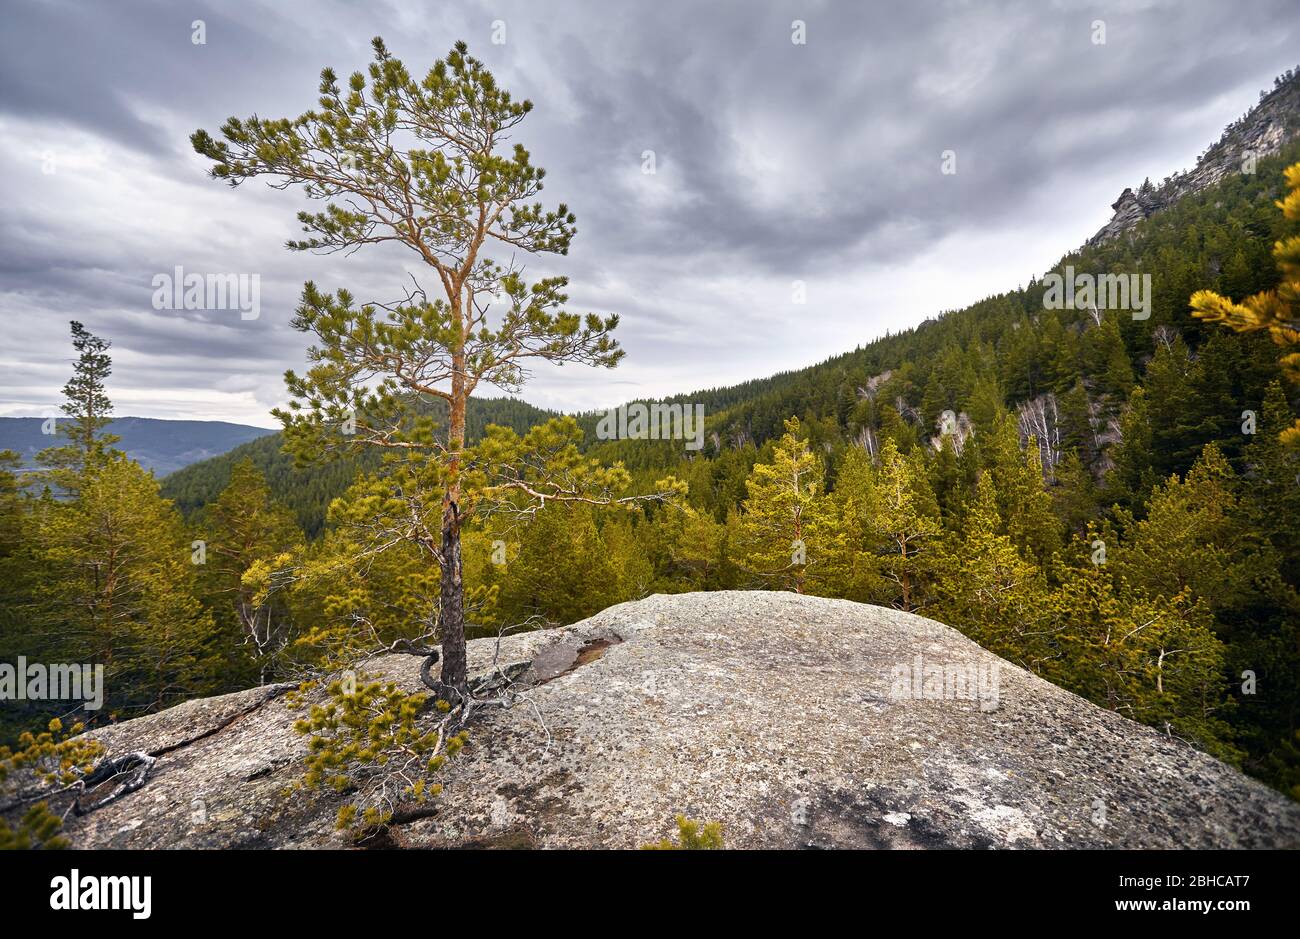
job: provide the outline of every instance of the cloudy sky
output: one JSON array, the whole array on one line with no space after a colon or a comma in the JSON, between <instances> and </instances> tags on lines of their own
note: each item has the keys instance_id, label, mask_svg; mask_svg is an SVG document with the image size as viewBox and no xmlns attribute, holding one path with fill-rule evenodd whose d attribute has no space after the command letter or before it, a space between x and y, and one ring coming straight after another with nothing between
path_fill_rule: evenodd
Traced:
<instances>
[{"instance_id":1,"label":"cloudy sky","mask_svg":"<svg viewBox=\"0 0 1300 939\"><path fill-rule=\"evenodd\" d=\"M285 251L300 200L256 182L233 190L209 179L187 136L233 115L294 116L315 104L318 72L327 63L344 75L367 64L375 34L418 75L462 38L512 92L536 105L515 136L548 171L546 198L570 203L580 230L568 258L533 259L529 274L569 274L572 309L620 313L627 358L617 370L539 369L523 397L539 405L572 410L726 384L808 364L1028 280L1101 227L1122 188L1184 168L1300 56L1300 23L1291 0L1240 2L752 2L395 2L8 1L0 43L0 319L0 415L49 415L69 370L68 320L77 319L113 342L112 395L119 415L229 420L272 427L267 410L283 400L282 372L301 364L306 340L287 325L304 279L374 297L396 297L412 260L395 248L332 258ZM175 269L260 275L260 313L154 310L152 279ZM805 23L805 44L792 43L792 21ZM956 153L956 174L940 172L947 150ZM806 284L806 304L793 303L795 281ZM654 175L643 172L645 150L654 152ZM1105 23L1105 44L1094 43L1096 20Z\"/></svg>"}]
</instances>

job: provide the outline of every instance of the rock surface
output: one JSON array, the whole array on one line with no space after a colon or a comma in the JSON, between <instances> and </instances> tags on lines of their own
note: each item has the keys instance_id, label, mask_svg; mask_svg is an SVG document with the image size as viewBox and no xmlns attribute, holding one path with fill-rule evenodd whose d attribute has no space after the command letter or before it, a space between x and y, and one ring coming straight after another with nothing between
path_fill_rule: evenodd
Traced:
<instances>
[{"instance_id":1,"label":"rock surface","mask_svg":"<svg viewBox=\"0 0 1300 939\"><path fill-rule=\"evenodd\" d=\"M616 606L571 627L503 639L499 665L533 663L519 681L532 685L512 709L482 711L463 755L443 770L436 815L392 826L379 843L409 847L635 847L671 833L675 814L721 821L729 848L839 847L1300 847L1300 807L1211 757L1068 693L992 655L947 626L910 614L844 601L765 592L723 592L653 597ZM332 827L340 796L283 792L301 774L304 741L290 730L294 717L277 685L199 701L95 732L113 755L143 749L157 759L145 786L68 824L76 847L340 847L347 843ZM410 690L418 689L418 657L395 655L372 660L366 670L388 675ZM493 661L493 640L471 642L471 669L483 673ZM947 678L904 686L918 668Z\"/></svg>"},{"instance_id":2,"label":"rock surface","mask_svg":"<svg viewBox=\"0 0 1300 939\"><path fill-rule=\"evenodd\" d=\"M1255 160L1274 154L1287 142L1300 134L1300 72L1296 72L1263 97L1255 107L1227 130L1220 140L1202 154L1193 170L1173 175L1157 186L1144 185L1136 191L1127 187L1112 206L1114 216L1086 244L1096 245L1126 233L1144 219L1184 197L1212 186L1230 174L1241 172Z\"/></svg>"}]
</instances>

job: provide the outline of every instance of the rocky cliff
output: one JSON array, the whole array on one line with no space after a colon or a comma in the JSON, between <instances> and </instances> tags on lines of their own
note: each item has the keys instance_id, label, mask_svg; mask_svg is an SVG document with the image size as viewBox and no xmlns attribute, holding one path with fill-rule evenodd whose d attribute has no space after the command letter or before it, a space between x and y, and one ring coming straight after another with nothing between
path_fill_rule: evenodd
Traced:
<instances>
[{"instance_id":1,"label":"rocky cliff","mask_svg":"<svg viewBox=\"0 0 1300 939\"><path fill-rule=\"evenodd\" d=\"M947 626L914 615L845 601L763 591L660 596L616 606L568 628L506 638L497 660L529 687L511 710L484 711L471 728L471 744L442 773L436 814L393 825L379 843L409 847L634 847L669 833L675 813L722 821L728 846L746 848L841 847L1300 847L1300 807L1211 757L1068 693L992 655ZM143 750L155 760L143 787L68 824L77 847L326 847L346 844L332 827L339 796L283 792L301 773L305 742L289 728L295 717L278 685L191 703L95 732L113 755ZM419 658L389 655L366 666L415 690ZM493 662L493 641L471 643L471 667L482 674Z\"/></svg>"},{"instance_id":2,"label":"rocky cliff","mask_svg":"<svg viewBox=\"0 0 1300 939\"><path fill-rule=\"evenodd\" d=\"M1141 220L1183 198L1215 184L1231 173L1253 171L1251 162L1275 153L1287 142L1300 134L1300 68L1280 77L1274 89L1244 116L1226 129L1221 139L1202 154L1193 170L1175 174L1156 186L1147 181L1136 190L1127 187L1112 206L1114 217L1086 243L1094 245L1118 236L1131 229Z\"/></svg>"}]
</instances>

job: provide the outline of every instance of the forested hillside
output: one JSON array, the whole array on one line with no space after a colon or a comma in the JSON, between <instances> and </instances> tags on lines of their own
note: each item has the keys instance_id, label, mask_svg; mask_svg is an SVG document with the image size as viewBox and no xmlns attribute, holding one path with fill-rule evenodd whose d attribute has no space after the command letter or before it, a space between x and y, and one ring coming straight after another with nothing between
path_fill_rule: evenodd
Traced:
<instances>
[{"instance_id":1,"label":"forested hillside","mask_svg":"<svg viewBox=\"0 0 1300 939\"><path fill-rule=\"evenodd\" d=\"M293 457L284 451L282 435L276 433L237 447L218 457L189 466L163 479L162 492L188 517L214 500L229 483L233 467L247 459L265 476L276 499L291 509L308 538L318 537L323 529L326 511L331 500L344 492L362 470L373 470L379 463L378 454L367 454L355 460L344 460L323 464L296 465ZM510 427L521 433L556 415L515 399L503 398L477 398L472 401L468 416L468 437L474 441L480 440L487 425L492 424ZM445 424L445 408L430 408L436 421Z\"/></svg>"},{"instance_id":2,"label":"forested hillside","mask_svg":"<svg viewBox=\"0 0 1300 939\"><path fill-rule=\"evenodd\" d=\"M1271 344L1263 337L1232 337L1189 316L1188 297L1202 287L1239 297L1277 284L1278 275L1270 250L1289 225L1273 204L1282 192L1281 168L1300 157L1300 144L1292 143L1278 156L1263 161L1255 175L1237 174L1141 223L1129 237L1066 254L1052 270L1149 272L1152 277L1152 311L1148 320L1110 316L1098 324L1090 310L1044 310L1042 282L1032 279L1021 289L986 299L804 369L727 387L698 390L662 401L703 405L709 434L704 452L722 494L713 508L724 515L752 461L735 457L780 436L785 418L799 415L814 446L841 447L849 442L870 443L885 429L915 443L937 433L941 412L951 408L986 426L997 407L1021 411L1026 439L1046 406L1052 440L1071 440L1098 477L1108 467L1117 441L1119 412L1157 351L1179 338L1189 367L1207 341L1211 362L1182 369L1173 399L1154 404L1169 420L1156 421L1155 477L1186 469L1202 444L1217 440L1231 459L1238 459L1246 439L1239 431L1240 413L1252 401L1258 408L1269 382L1279 376ZM213 499L238 460L248 457L266 474L275 497L290 505L312 538L321 532L328 503L346 489L357 469L345 463L295 468L276 435L167 477L162 489L187 515ZM683 460L681 448L654 441L597 442L594 435L600 413L577 414L585 447L636 469L670 469ZM471 436L477 439L487 423L503 424L521 432L553 415L511 399L473 399ZM1045 459L1054 464L1066 454L1043 441Z\"/></svg>"}]
</instances>

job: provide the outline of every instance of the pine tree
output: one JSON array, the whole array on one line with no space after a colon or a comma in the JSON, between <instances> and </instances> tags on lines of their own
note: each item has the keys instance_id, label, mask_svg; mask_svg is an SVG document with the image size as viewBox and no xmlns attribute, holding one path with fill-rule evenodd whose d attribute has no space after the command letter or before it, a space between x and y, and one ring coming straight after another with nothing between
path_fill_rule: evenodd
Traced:
<instances>
[{"instance_id":1,"label":"pine tree","mask_svg":"<svg viewBox=\"0 0 1300 939\"><path fill-rule=\"evenodd\" d=\"M1282 284L1276 289L1255 294L1238 303L1211 291L1201 290L1193 294L1190 301L1193 315L1209 322L1217 322L1243 333L1266 331L1279 346L1288 347L1300 345L1300 234L1276 242L1273 253L1282 275ZM1287 220L1300 221L1300 162L1284 171L1290 193L1277 203ZM1293 382L1300 382L1300 351L1286 353L1281 362L1284 374ZM1281 434L1283 441L1292 447L1300 447L1300 418Z\"/></svg>"},{"instance_id":2,"label":"pine tree","mask_svg":"<svg viewBox=\"0 0 1300 939\"><path fill-rule=\"evenodd\" d=\"M178 512L160 496L156 480L132 461L115 455L83 474L76 499L66 502L47 501L40 508L35 536L39 558L47 577L36 614L45 654L53 661L103 663L110 707L134 710L157 708L212 690L213 621L197 599L193 547Z\"/></svg>"},{"instance_id":3,"label":"pine tree","mask_svg":"<svg viewBox=\"0 0 1300 939\"><path fill-rule=\"evenodd\" d=\"M1034 565L1023 559L1006 533L998 511L998 499L991 473L984 473L978 481L975 497L965 516L961 531L947 533L936 553L936 600L931 615L961 630L991 651L1036 672L1052 654L1043 624L1047 583Z\"/></svg>"},{"instance_id":4,"label":"pine tree","mask_svg":"<svg viewBox=\"0 0 1300 939\"><path fill-rule=\"evenodd\" d=\"M878 558L879 539L874 526L878 502L875 479L875 470L867 453L859 447L851 446L843 454L838 468L832 502L841 536L840 545L843 555L825 584L831 591L831 595L864 602L875 602L889 598L890 592L880 573Z\"/></svg>"},{"instance_id":5,"label":"pine tree","mask_svg":"<svg viewBox=\"0 0 1300 939\"><path fill-rule=\"evenodd\" d=\"M530 459L500 433L469 454L466 436L467 401L483 385L517 393L534 361L614 367L623 354L612 337L618 318L567 312L564 276L527 282L516 260L500 266L486 254L493 245L515 254L566 254L576 231L574 217L563 203L549 211L536 202L544 175L520 144L503 153L508 137L533 108L531 102L514 100L460 42L418 82L376 37L369 73L354 72L343 89L331 68L321 72L320 106L295 120L229 119L219 141L201 129L192 136L194 150L213 161L212 176L235 184L259 176L326 202L325 211L298 214L307 238L289 243L296 250L345 250L389 240L416 252L434 285L432 300L418 276L407 301L384 307L357 302L349 291L324 292L308 281L293 326L315 337L306 375L286 374L291 408L277 413L290 444L303 459L368 449L405 457L385 462L392 489L405 503L394 528L439 566L438 625L441 642L441 689L463 695L466 685L465 618L461 530L476 499L467 477L521 497L558 501L606 498L605 486L593 493L573 490L571 474L540 478L528 466L561 469L547 450ZM446 404L446 433L439 436L424 415L435 400ZM569 425L556 425L538 445L555 441L567 454Z\"/></svg>"},{"instance_id":6,"label":"pine tree","mask_svg":"<svg viewBox=\"0 0 1300 939\"><path fill-rule=\"evenodd\" d=\"M1138 594L1120 595L1106 566L1084 563L1074 567L1050 603L1059 624L1059 655L1045 664L1044 676L1100 705L1193 742L1225 760L1238 761L1241 754L1231 743L1231 730L1223 718L1230 709L1223 673L1225 650L1210 628L1204 606L1180 604L1183 598L1152 598Z\"/></svg>"},{"instance_id":7,"label":"pine tree","mask_svg":"<svg viewBox=\"0 0 1300 939\"><path fill-rule=\"evenodd\" d=\"M1066 454L1056 468L1056 481L1050 492L1056 516L1063 522L1070 536L1077 537L1086 533L1088 526L1099 516L1100 508L1096 483L1091 472L1086 468L1077 453L1071 452Z\"/></svg>"},{"instance_id":8,"label":"pine tree","mask_svg":"<svg viewBox=\"0 0 1300 939\"><path fill-rule=\"evenodd\" d=\"M1073 385L1069 392L1059 397L1059 427L1062 452L1077 454L1086 466L1091 466L1099 456L1096 429L1090 401L1081 379Z\"/></svg>"},{"instance_id":9,"label":"pine tree","mask_svg":"<svg viewBox=\"0 0 1300 939\"><path fill-rule=\"evenodd\" d=\"M1164 478L1173 473L1184 473L1205 441L1197 428L1200 410L1192 385L1193 360L1186 343L1176 336L1172 341L1158 345L1143 378L1151 437L1150 464L1157 478Z\"/></svg>"},{"instance_id":10,"label":"pine tree","mask_svg":"<svg viewBox=\"0 0 1300 939\"><path fill-rule=\"evenodd\" d=\"M1239 522L1236 498L1231 489L1234 473L1218 448L1209 444L1183 480L1173 475L1153 491L1146 507L1146 518L1136 521L1126 512L1117 513L1123 533L1123 545L1111 551L1109 565L1130 588L1170 601L1185 594L1193 600L1204 600L1212 609L1239 602L1243 591L1249 592L1250 573L1241 566L1255 564L1258 557L1252 536Z\"/></svg>"},{"instance_id":11,"label":"pine tree","mask_svg":"<svg viewBox=\"0 0 1300 939\"><path fill-rule=\"evenodd\" d=\"M0 662L15 662L18 656L32 651L32 599L42 591L41 570L34 557L30 529L30 500L24 495L18 470L22 463L20 454L10 450L0 450ZM0 711L0 741L12 739L35 723L40 710L15 701L7 701Z\"/></svg>"},{"instance_id":12,"label":"pine tree","mask_svg":"<svg viewBox=\"0 0 1300 939\"><path fill-rule=\"evenodd\" d=\"M1113 315L1102 316L1100 324L1086 333L1086 362L1089 375L1096 378L1100 391L1118 399L1126 398L1135 384L1133 369L1120 331L1117 317Z\"/></svg>"},{"instance_id":13,"label":"pine tree","mask_svg":"<svg viewBox=\"0 0 1300 939\"><path fill-rule=\"evenodd\" d=\"M932 574L931 547L941 531L938 506L928 481L922 452L918 449L907 455L902 454L891 440L886 440L881 449L879 470L875 482L875 511L870 530L880 561L883 576L898 588L891 601L902 610L913 611L923 603Z\"/></svg>"},{"instance_id":14,"label":"pine tree","mask_svg":"<svg viewBox=\"0 0 1300 939\"><path fill-rule=\"evenodd\" d=\"M805 593L810 578L826 574L826 568L842 555L841 534L836 528L832 504L823 491L823 470L821 462L800 436L801 425L798 419L792 417L785 422L786 433L776 445L770 462L755 463L746 485L748 496L743 504L738 558L743 567L765 584L776 588Z\"/></svg>"},{"instance_id":15,"label":"pine tree","mask_svg":"<svg viewBox=\"0 0 1300 939\"><path fill-rule=\"evenodd\" d=\"M1244 503L1253 527L1267 536L1282 560L1286 581L1300 585L1300 493L1300 454L1280 440L1280 433L1293 422L1292 411L1280 382L1274 381L1270 386L1260 409L1258 429L1245 451L1245 463L1248 468Z\"/></svg>"},{"instance_id":16,"label":"pine tree","mask_svg":"<svg viewBox=\"0 0 1300 939\"><path fill-rule=\"evenodd\" d=\"M1045 489L1040 451L1033 437L1021 449L1018 425L1008 416L997 423L990 434L985 436L983 452L999 499L999 514L1012 541L1026 558L1045 571L1051 571L1054 555L1060 550L1062 538L1061 524L1052 511L1052 498Z\"/></svg>"},{"instance_id":17,"label":"pine tree","mask_svg":"<svg viewBox=\"0 0 1300 939\"><path fill-rule=\"evenodd\" d=\"M198 525L204 550L200 577L205 595L222 620L237 627L227 635L230 652L242 646L246 651L231 664L246 663L259 669L258 677L265 679L273 656L284 643L287 614L277 602L257 604L255 586L242 578L255 564L288 552L303 538L290 512L272 500L265 478L247 456L233 466L229 484L203 512Z\"/></svg>"},{"instance_id":18,"label":"pine tree","mask_svg":"<svg viewBox=\"0 0 1300 939\"><path fill-rule=\"evenodd\" d=\"M1105 478L1104 489L1106 498L1112 503L1134 510L1143 503L1158 479L1154 465L1153 438L1146 392L1142 386L1135 388L1120 423L1120 440L1112 450L1113 467Z\"/></svg>"},{"instance_id":19,"label":"pine tree","mask_svg":"<svg viewBox=\"0 0 1300 939\"><path fill-rule=\"evenodd\" d=\"M521 623L532 617L540 617L552 625L576 622L620 600L632 598L619 595L619 573L617 561L611 554L597 527L594 512L589 506L547 506L536 513L519 538L517 551L504 568L500 603L502 619L508 623Z\"/></svg>"},{"instance_id":20,"label":"pine tree","mask_svg":"<svg viewBox=\"0 0 1300 939\"><path fill-rule=\"evenodd\" d=\"M64 402L60 407L67 419L56 423L58 432L68 440L66 444L45 449L38 454L38 461L49 468L45 477L63 490L75 492L79 486L82 475L111 455L110 446L120 438L102 431L111 421L112 405L106 393L105 381L111 373L110 343L89 333L80 322L71 321L71 329L74 348L78 354L73 375L63 388Z\"/></svg>"}]
</instances>

